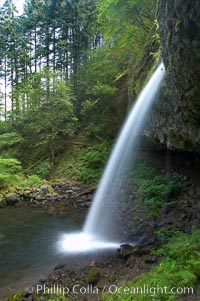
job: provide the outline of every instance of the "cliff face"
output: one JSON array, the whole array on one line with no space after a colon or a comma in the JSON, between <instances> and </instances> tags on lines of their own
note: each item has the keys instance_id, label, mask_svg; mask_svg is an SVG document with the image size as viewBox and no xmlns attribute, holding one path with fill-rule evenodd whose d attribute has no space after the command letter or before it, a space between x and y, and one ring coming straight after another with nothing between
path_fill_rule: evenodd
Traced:
<instances>
[{"instance_id":1,"label":"cliff face","mask_svg":"<svg viewBox=\"0 0 200 301\"><path fill-rule=\"evenodd\" d=\"M162 47L162 53L167 75L161 91L159 99L156 104L149 126L145 132L146 136L152 137L158 142L172 149L195 151L200 152L200 1L196 0L159 0L158 9L158 18L160 35Z\"/></svg>"}]
</instances>

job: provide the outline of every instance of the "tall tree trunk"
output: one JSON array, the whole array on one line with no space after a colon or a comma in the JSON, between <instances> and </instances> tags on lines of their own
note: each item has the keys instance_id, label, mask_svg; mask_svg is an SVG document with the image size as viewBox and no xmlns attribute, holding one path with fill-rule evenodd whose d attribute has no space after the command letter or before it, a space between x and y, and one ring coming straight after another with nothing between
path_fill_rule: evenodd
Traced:
<instances>
[{"instance_id":1,"label":"tall tree trunk","mask_svg":"<svg viewBox=\"0 0 200 301\"><path fill-rule=\"evenodd\" d=\"M35 27L34 32L34 60L35 70L35 74L37 71L37 58L36 54L37 52L37 27Z\"/></svg>"},{"instance_id":2,"label":"tall tree trunk","mask_svg":"<svg viewBox=\"0 0 200 301\"><path fill-rule=\"evenodd\" d=\"M5 55L4 63L5 67L4 78L4 91L5 89L4 99L5 115L5 122L7 119L7 58Z\"/></svg>"}]
</instances>

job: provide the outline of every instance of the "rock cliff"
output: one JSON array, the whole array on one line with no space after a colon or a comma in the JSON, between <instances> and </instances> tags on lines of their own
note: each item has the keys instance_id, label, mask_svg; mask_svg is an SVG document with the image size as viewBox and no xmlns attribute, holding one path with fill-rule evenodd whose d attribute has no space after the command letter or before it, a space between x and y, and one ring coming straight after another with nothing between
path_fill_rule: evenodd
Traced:
<instances>
[{"instance_id":1,"label":"rock cliff","mask_svg":"<svg viewBox=\"0 0 200 301\"><path fill-rule=\"evenodd\" d=\"M166 79L163 85L162 90L151 117L150 122L144 134L152 138L159 143L172 149L192 151L200 152L200 2L196 0L159 0L158 7L158 14L159 30L162 48L162 54L166 70Z\"/></svg>"}]
</instances>

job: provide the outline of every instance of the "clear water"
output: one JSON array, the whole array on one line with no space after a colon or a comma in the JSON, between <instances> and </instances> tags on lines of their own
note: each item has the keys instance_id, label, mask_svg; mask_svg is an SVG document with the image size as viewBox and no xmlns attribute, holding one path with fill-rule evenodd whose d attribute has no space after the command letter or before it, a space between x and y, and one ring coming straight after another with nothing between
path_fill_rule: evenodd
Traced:
<instances>
[{"instance_id":1,"label":"clear water","mask_svg":"<svg viewBox=\"0 0 200 301\"><path fill-rule=\"evenodd\" d=\"M34 208L27 206L23 207L8 207L0 211L0 297L2 298L10 293L23 289L27 283L33 283L41 278L46 277L48 273L58 264L64 262L65 264L68 260L65 254L58 253L57 246L57 242L64 231L70 232L81 229L85 215L84 211L76 210L72 211L62 216L54 214L49 214L45 211L39 208Z\"/></svg>"}]
</instances>

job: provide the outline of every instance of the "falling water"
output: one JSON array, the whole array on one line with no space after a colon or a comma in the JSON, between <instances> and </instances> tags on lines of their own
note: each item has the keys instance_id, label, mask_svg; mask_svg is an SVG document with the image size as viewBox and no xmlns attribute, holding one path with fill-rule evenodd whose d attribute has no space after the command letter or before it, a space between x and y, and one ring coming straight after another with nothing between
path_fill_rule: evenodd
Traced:
<instances>
[{"instance_id":1,"label":"falling water","mask_svg":"<svg viewBox=\"0 0 200 301\"><path fill-rule=\"evenodd\" d=\"M99 245L100 248L117 246L114 244L110 244L111 241L120 241L120 237L118 237L120 222L118 221L121 202L120 196L126 181L126 176L127 170L134 155L139 138L144 128L145 122L158 92L165 75L165 69L163 63L160 63L151 78L141 92L138 98L130 112L123 126L120 134L114 147L100 182L99 187L93 200L92 206L87 217L83 230L83 232L74 236L74 240L77 242L80 236L80 250L83 243L83 237L86 242L85 249L90 249L90 242L92 247ZM65 239L64 248L73 243L73 237L67 236ZM97 242L102 242L102 245Z\"/></svg>"}]
</instances>

